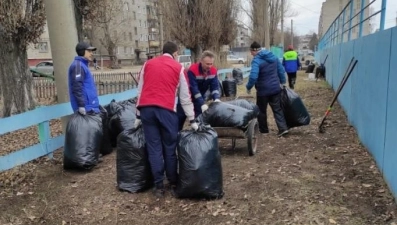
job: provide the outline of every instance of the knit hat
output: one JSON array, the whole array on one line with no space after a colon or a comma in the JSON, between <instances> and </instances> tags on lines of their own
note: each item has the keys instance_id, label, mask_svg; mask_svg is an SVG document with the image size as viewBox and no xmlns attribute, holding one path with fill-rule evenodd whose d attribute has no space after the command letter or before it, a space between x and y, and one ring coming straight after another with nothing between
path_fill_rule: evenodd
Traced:
<instances>
[{"instance_id":1,"label":"knit hat","mask_svg":"<svg viewBox=\"0 0 397 225\"><path fill-rule=\"evenodd\" d=\"M250 49L252 51L257 51L261 50L261 45L257 42L255 41L251 44Z\"/></svg>"}]
</instances>

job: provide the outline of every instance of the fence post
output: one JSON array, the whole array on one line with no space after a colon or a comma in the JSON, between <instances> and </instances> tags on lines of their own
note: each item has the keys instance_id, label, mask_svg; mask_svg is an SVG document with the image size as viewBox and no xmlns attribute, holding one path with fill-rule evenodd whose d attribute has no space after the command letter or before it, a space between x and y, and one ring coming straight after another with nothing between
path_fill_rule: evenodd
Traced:
<instances>
[{"instance_id":1,"label":"fence post","mask_svg":"<svg viewBox=\"0 0 397 225\"><path fill-rule=\"evenodd\" d=\"M49 121L46 121L39 124L38 123L39 138L40 142L45 149L46 152L48 153L48 147L47 145L48 141L51 137L50 130L50 126ZM53 152L49 153L48 156L51 159L53 159Z\"/></svg>"},{"instance_id":2,"label":"fence post","mask_svg":"<svg viewBox=\"0 0 397 225\"><path fill-rule=\"evenodd\" d=\"M384 30L385 26L385 22L386 10L386 6L387 0L382 0L381 11L380 26L380 30Z\"/></svg>"},{"instance_id":3,"label":"fence post","mask_svg":"<svg viewBox=\"0 0 397 225\"><path fill-rule=\"evenodd\" d=\"M350 16L349 25L348 40L349 41L351 40L351 36L352 28L351 30L352 25L353 13L353 2L354 4L353 0L351 0L350 3L350 14L349 18Z\"/></svg>"},{"instance_id":4,"label":"fence post","mask_svg":"<svg viewBox=\"0 0 397 225\"><path fill-rule=\"evenodd\" d=\"M361 7L360 18L359 33L359 37L362 37L363 29L364 12L364 8L365 0L361 0Z\"/></svg>"},{"instance_id":5,"label":"fence post","mask_svg":"<svg viewBox=\"0 0 397 225\"><path fill-rule=\"evenodd\" d=\"M339 43L343 43L344 41L344 27L345 23L346 9L344 9L342 19L342 25L341 38L341 42Z\"/></svg>"}]
</instances>

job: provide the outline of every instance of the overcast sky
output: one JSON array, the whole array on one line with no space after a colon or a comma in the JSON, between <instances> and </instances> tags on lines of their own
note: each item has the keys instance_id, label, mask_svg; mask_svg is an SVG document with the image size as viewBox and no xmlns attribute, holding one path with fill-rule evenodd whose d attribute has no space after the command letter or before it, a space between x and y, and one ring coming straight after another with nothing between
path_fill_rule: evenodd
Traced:
<instances>
[{"instance_id":1,"label":"overcast sky","mask_svg":"<svg viewBox=\"0 0 397 225\"><path fill-rule=\"evenodd\" d=\"M318 32L318 25L321 8L322 4L326 0L288 0L292 10L297 13L297 16L286 18L284 26L288 28L291 27L291 19L295 20L294 21L294 30L300 35L306 34L311 31ZM397 15L397 0L387 0L386 24L385 27L388 28L396 25L395 19ZM381 0L377 0L371 5L375 12L379 11L381 7ZM379 27L380 13L373 21L377 29Z\"/></svg>"}]
</instances>

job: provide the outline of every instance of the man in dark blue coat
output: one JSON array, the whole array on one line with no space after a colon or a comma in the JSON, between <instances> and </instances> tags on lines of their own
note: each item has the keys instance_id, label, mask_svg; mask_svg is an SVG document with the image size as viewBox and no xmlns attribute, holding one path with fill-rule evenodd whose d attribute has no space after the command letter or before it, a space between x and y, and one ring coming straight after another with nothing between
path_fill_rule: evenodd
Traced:
<instances>
[{"instance_id":1,"label":"man in dark blue coat","mask_svg":"<svg viewBox=\"0 0 397 225\"><path fill-rule=\"evenodd\" d=\"M285 88L286 79L285 75L285 71L282 64L278 58L271 52L261 48L260 44L256 42L253 42L250 47L251 53L254 57L252 62L249 80L246 86L248 95L254 85L257 91L257 104L260 110L260 113L258 117L259 129L261 133L269 133L267 121L267 105L270 104L279 131L277 136L282 136L288 134L288 129L282 108L281 107L281 92L282 88Z\"/></svg>"},{"instance_id":2,"label":"man in dark blue coat","mask_svg":"<svg viewBox=\"0 0 397 225\"><path fill-rule=\"evenodd\" d=\"M93 52L97 49L84 42L82 42L76 45L76 51L77 55L71 64L68 71L68 78L70 102L74 112L78 112L82 115L86 115L88 113L99 113L99 101L96 87L94 79L89 68L89 62L93 60Z\"/></svg>"}]
</instances>

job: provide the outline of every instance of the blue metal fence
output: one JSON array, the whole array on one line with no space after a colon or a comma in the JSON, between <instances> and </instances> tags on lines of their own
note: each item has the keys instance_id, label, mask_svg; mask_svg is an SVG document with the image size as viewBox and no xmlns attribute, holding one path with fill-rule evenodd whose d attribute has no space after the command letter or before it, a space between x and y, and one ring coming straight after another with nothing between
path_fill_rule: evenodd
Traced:
<instances>
[{"instance_id":1,"label":"blue metal fence","mask_svg":"<svg viewBox=\"0 0 397 225\"><path fill-rule=\"evenodd\" d=\"M397 141L395 134L397 130L397 101L394 100L397 95L397 73L394 73L397 69L397 27L379 32L358 39L321 50L316 54L317 58L322 59L328 54L328 59L325 65L327 69L327 81L336 91L351 58L354 57L358 60L358 64L340 94L338 100L346 113L349 121L355 128L362 143L372 155L395 197L397 197L397 150L396 152Z\"/></svg>"},{"instance_id":2,"label":"blue metal fence","mask_svg":"<svg viewBox=\"0 0 397 225\"><path fill-rule=\"evenodd\" d=\"M39 135L39 143L35 145L16 151L0 157L0 172L28 162L43 156L49 155L51 156L54 151L64 146L64 134L56 137L51 137L50 132L50 120L59 118L73 114L69 101L68 103L63 103L51 106L45 106L20 114L5 118L0 118L0 135L3 135L7 133L33 126L37 126ZM136 89L120 92L122 93L104 95L99 97L99 101L103 103L109 103L114 99L117 101L121 101L136 97L137 91ZM223 69L218 71L218 76L222 81L228 73L232 73L232 69ZM249 76L250 68L241 68L245 77Z\"/></svg>"},{"instance_id":3,"label":"blue metal fence","mask_svg":"<svg viewBox=\"0 0 397 225\"><path fill-rule=\"evenodd\" d=\"M362 37L363 35L363 27L365 22L372 18L380 13L380 26L379 30L384 30L385 25L386 5L387 0L381 0L381 10L376 11L369 15L369 7L378 0L361 0L360 9L357 8L357 0L350 0L347 4L331 24L327 30L323 35L320 40L318 45L318 49L321 50L343 43L343 42L352 40L352 30L357 27L359 28L357 38ZM368 12L368 16L365 16L366 12ZM347 36L347 40L345 40L345 36ZM354 14L355 11L359 11L358 12Z\"/></svg>"}]
</instances>

